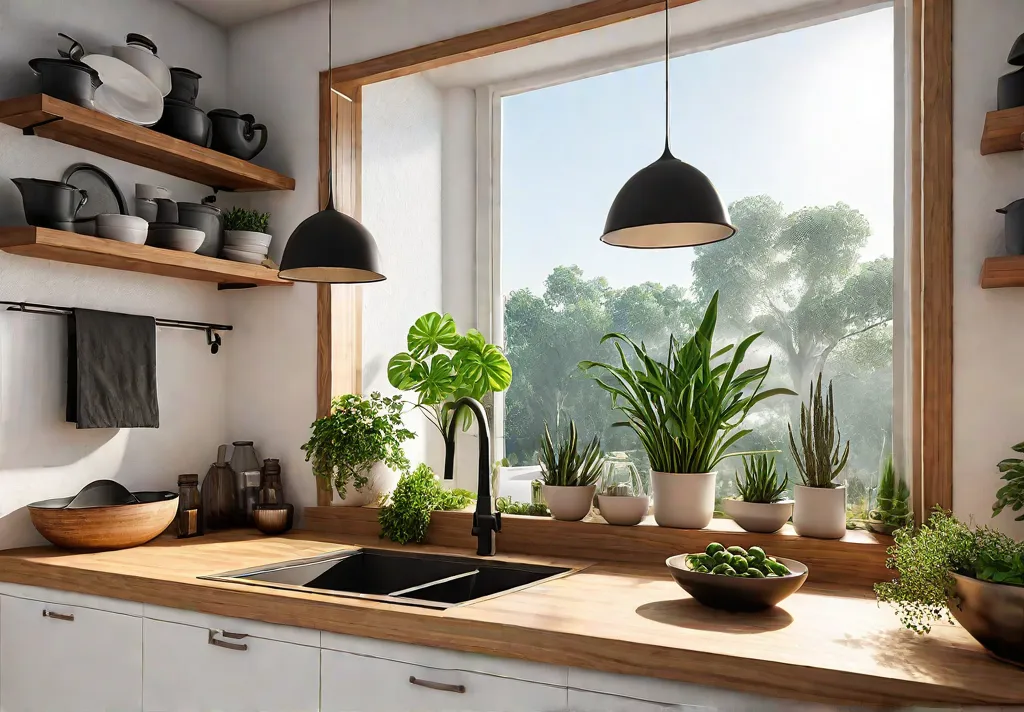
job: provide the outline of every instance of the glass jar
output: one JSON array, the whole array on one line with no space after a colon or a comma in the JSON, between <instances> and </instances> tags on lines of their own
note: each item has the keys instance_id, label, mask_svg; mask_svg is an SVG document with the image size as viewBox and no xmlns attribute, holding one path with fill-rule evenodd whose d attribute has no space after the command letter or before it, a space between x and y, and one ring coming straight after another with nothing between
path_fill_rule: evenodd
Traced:
<instances>
[{"instance_id":1,"label":"glass jar","mask_svg":"<svg viewBox=\"0 0 1024 712\"><path fill-rule=\"evenodd\" d=\"M202 483L201 491L205 529L210 531L227 529L238 525L239 499L239 492L235 474L227 462L226 454L227 446L222 444L218 451L217 462L212 465Z\"/></svg>"},{"instance_id":2,"label":"glass jar","mask_svg":"<svg viewBox=\"0 0 1024 712\"><path fill-rule=\"evenodd\" d=\"M278 459L266 459L263 465L258 504L281 505L286 503L281 475L281 467Z\"/></svg>"},{"instance_id":3,"label":"glass jar","mask_svg":"<svg viewBox=\"0 0 1024 712\"><path fill-rule=\"evenodd\" d=\"M198 474L185 474L178 477L179 494L177 516L177 538L186 538L203 535L204 531L204 526L202 514L202 505L198 485L199 479Z\"/></svg>"},{"instance_id":4,"label":"glass jar","mask_svg":"<svg viewBox=\"0 0 1024 712\"><path fill-rule=\"evenodd\" d=\"M253 507L257 504L261 478L261 470L258 457L252 441L235 441L230 464L236 478L236 485L238 492L238 518L241 526L251 526L253 522Z\"/></svg>"},{"instance_id":5,"label":"glass jar","mask_svg":"<svg viewBox=\"0 0 1024 712\"><path fill-rule=\"evenodd\" d=\"M625 452L612 452L606 458L602 478L598 488L598 493L619 496L641 496L647 493L647 488L637 469Z\"/></svg>"}]
</instances>

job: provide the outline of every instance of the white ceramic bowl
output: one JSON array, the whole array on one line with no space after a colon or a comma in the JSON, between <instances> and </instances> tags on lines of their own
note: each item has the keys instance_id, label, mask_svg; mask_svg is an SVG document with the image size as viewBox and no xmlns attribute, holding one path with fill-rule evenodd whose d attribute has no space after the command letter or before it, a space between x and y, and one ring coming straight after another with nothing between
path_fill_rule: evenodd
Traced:
<instances>
[{"instance_id":1,"label":"white ceramic bowl","mask_svg":"<svg viewBox=\"0 0 1024 712\"><path fill-rule=\"evenodd\" d=\"M773 533L781 529L793 514L794 504L793 499L769 504L765 503L753 503L735 499L722 499L722 507L724 512L735 520L740 527L749 532L764 533Z\"/></svg>"},{"instance_id":2,"label":"white ceramic bowl","mask_svg":"<svg viewBox=\"0 0 1024 712\"><path fill-rule=\"evenodd\" d=\"M129 215L113 214L100 214L95 216L97 228L112 227L118 227L134 229L148 230L148 222L143 218Z\"/></svg>"},{"instance_id":3,"label":"white ceramic bowl","mask_svg":"<svg viewBox=\"0 0 1024 712\"><path fill-rule=\"evenodd\" d=\"M233 247L261 247L265 250L269 248L273 237L269 234L249 231L226 230L224 233L224 242L226 246Z\"/></svg>"},{"instance_id":4,"label":"white ceramic bowl","mask_svg":"<svg viewBox=\"0 0 1024 712\"><path fill-rule=\"evenodd\" d=\"M596 489L596 485L582 486L556 486L542 485L542 493L553 518L564 521L580 521L590 513Z\"/></svg>"},{"instance_id":5,"label":"white ceramic bowl","mask_svg":"<svg viewBox=\"0 0 1024 712\"><path fill-rule=\"evenodd\" d=\"M258 265L262 263L266 256L265 254L257 254L249 252L240 251L229 248L222 248L222 256L228 260Z\"/></svg>"},{"instance_id":6,"label":"white ceramic bowl","mask_svg":"<svg viewBox=\"0 0 1024 712\"><path fill-rule=\"evenodd\" d=\"M154 200L159 198L166 199L171 199L172 195L170 190L159 186L137 183L135 185L135 197L141 199Z\"/></svg>"},{"instance_id":7,"label":"white ceramic bowl","mask_svg":"<svg viewBox=\"0 0 1024 712\"><path fill-rule=\"evenodd\" d=\"M167 223L151 223L149 227L147 245L185 252L194 252L199 249L206 237L205 233L200 230Z\"/></svg>"},{"instance_id":8,"label":"white ceramic bowl","mask_svg":"<svg viewBox=\"0 0 1024 712\"><path fill-rule=\"evenodd\" d=\"M149 225L145 219L133 216L114 214L101 214L96 216L96 234L100 237L122 242L136 244L143 244L147 241Z\"/></svg>"},{"instance_id":9,"label":"white ceramic bowl","mask_svg":"<svg viewBox=\"0 0 1024 712\"><path fill-rule=\"evenodd\" d=\"M171 89L171 78L169 70L166 64L150 51L139 47L130 46L112 46L112 55L137 69L151 81L165 97Z\"/></svg>"},{"instance_id":10,"label":"white ceramic bowl","mask_svg":"<svg viewBox=\"0 0 1024 712\"><path fill-rule=\"evenodd\" d=\"M598 494L597 499L601 516L611 525L632 526L639 524L647 514L649 507L649 499L646 495L636 496L611 496Z\"/></svg>"}]
</instances>

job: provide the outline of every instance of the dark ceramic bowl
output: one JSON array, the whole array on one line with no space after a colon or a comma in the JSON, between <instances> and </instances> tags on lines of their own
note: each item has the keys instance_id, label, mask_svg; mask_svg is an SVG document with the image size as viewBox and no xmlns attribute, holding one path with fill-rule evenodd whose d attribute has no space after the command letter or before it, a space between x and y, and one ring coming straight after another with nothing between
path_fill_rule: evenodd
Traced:
<instances>
[{"instance_id":1,"label":"dark ceramic bowl","mask_svg":"<svg viewBox=\"0 0 1024 712\"><path fill-rule=\"evenodd\" d=\"M200 146L209 147L212 136L212 122L202 110L188 103L165 98L163 114L153 129L159 132Z\"/></svg>"},{"instance_id":2,"label":"dark ceramic bowl","mask_svg":"<svg viewBox=\"0 0 1024 712\"><path fill-rule=\"evenodd\" d=\"M99 82L98 73L87 65L70 59L36 58L29 62L30 67L39 76L41 93L88 108L94 108L94 91Z\"/></svg>"},{"instance_id":3,"label":"dark ceramic bowl","mask_svg":"<svg viewBox=\"0 0 1024 712\"><path fill-rule=\"evenodd\" d=\"M264 534L271 535L281 534L291 529L293 514L293 505L289 504L274 505L265 504L254 506L253 511L254 522L257 529Z\"/></svg>"},{"instance_id":4,"label":"dark ceramic bowl","mask_svg":"<svg viewBox=\"0 0 1024 712\"><path fill-rule=\"evenodd\" d=\"M802 587L807 577L807 567L798 561L777 557L777 561L785 565L793 573L787 576L757 579L725 576L694 572L688 569L685 561L688 553L667 558L666 563L676 583L701 604L714 608L731 611L757 611L774 606Z\"/></svg>"},{"instance_id":5,"label":"dark ceramic bowl","mask_svg":"<svg viewBox=\"0 0 1024 712\"><path fill-rule=\"evenodd\" d=\"M949 609L954 618L995 658L1024 668L1024 586L988 582L954 573L955 587L953 598L949 602Z\"/></svg>"}]
</instances>

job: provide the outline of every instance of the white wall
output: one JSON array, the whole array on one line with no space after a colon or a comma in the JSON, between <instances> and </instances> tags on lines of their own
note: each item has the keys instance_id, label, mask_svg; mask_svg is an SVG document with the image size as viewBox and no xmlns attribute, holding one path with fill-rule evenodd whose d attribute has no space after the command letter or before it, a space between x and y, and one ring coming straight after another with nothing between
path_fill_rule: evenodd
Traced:
<instances>
[{"instance_id":1,"label":"white wall","mask_svg":"<svg viewBox=\"0 0 1024 712\"><path fill-rule=\"evenodd\" d=\"M1024 158L1016 152L981 157L979 147L986 112L996 109L997 77L1013 69L1005 61L1013 42L1024 29L1024 4L1017 0L955 0L954 9L954 351L954 510L959 517L972 517L980 524L990 524L991 506L1000 483L996 463L1012 455L1011 446L1024 440L1024 387L1020 380L1021 353L1024 348L1024 289L982 290L978 284L984 257L1004 254L1003 218L994 211L1024 195ZM1024 536L1024 523L1013 521L1014 514L1006 510L995 522L1002 529L1019 537Z\"/></svg>"},{"instance_id":2,"label":"white wall","mask_svg":"<svg viewBox=\"0 0 1024 712\"><path fill-rule=\"evenodd\" d=\"M66 345L64 318L0 312L0 548L40 542L22 506L34 500L70 495L95 478L113 478L134 489L176 489L176 475L188 472L204 473L225 436L227 352L235 348L232 334L225 335L225 347L220 356L211 356L202 333L158 329L158 381L162 427L155 430L77 430L65 421ZM225 33L172 3L153 0L80 0L0 0L0 98L37 91L27 60L40 56L56 56L59 30L74 36L92 51L105 51L131 31L150 34L168 64L187 66L203 74L199 103L206 109L222 106L227 96L227 50ZM0 299L84 307L173 318L222 322L228 317L225 297L211 285L18 257L0 251ZM0 225L24 224L20 194L7 177L59 178L69 163L91 162L110 172L130 201L136 182L164 184L183 200L197 200L209 192L201 186L51 141L23 136L19 130L0 125Z\"/></svg>"}]
</instances>

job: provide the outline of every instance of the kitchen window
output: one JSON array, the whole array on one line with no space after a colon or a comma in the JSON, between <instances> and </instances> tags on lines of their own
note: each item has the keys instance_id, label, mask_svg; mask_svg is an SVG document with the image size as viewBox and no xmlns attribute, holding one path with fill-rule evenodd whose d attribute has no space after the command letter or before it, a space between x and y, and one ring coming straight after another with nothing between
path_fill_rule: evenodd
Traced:
<instances>
[{"instance_id":1,"label":"kitchen window","mask_svg":"<svg viewBox=\"0 0 1024 712\"><path fill-rule=\"evenodd\" d=\"M800 403L819 370L835 384L836 412L844 440L850 440L850 461L841 478L847 480L851 515L863 516L877 485L881 455L889 449L904 463L903 380L904 358L902 68L895 63L900 33L892 5L871 5L787 27L744 27L734 38L717 37L710 49L693 43L675 48L671 82L673 151L712 178L740 232L730 240L694 249L630 250L603 245L598 239L611 201L628 176L660 155L663 117L663 66L656 61L591 71L584 78L548 77L477 93L490 179L481 189L478 258L488 279L478 279L479 305L504 345L514 371L512 388L495 402L494 434L512 464L533 464L545 422L562 430L573 418L585 438L600 433L605 452L626 452L643 472L647 459L630 429L611 427L619 419L608 398L576 365L583 359L608 360L615 353L598 343L605 332L623 332L664 355L670 334L688 337L714 291L722 292L718 338L732 342L754 331L764 331L752 359L773 361L768 385L793 388L801 397L772 399L761 405L748 420L755 432L736 445L736 449L775 449L779 472L799 481L788 444L787 423L798 427ZM738 459L726 459L719 468L719 497L731 495Z\"/></svg>"}]
</instances>

